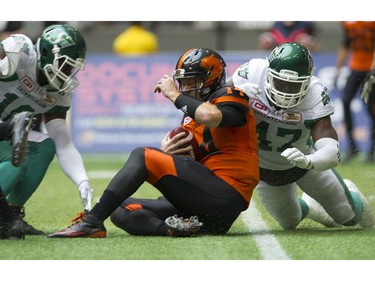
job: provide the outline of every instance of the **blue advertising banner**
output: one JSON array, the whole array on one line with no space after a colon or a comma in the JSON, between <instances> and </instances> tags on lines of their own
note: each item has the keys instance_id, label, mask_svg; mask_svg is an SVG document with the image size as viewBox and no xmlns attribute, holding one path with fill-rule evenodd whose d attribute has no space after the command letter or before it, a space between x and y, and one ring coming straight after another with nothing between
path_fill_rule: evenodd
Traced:
<instances>
[{"instance_id":1,"label":"blue advertising banner","mask_svg":"<svg viewBox=\"0 0 375 281\"><path fill-rule=\"evenodd\" d=\"M86 153L127 153L139 146L152 146L159 147L161 140L168 131L179 125L182 117L182 112L176 109L173 104L161 94L155 94L153 90L158 80L165 74L171 75L180 54L176 53L169 53L140 57L126 57L110 54L104 54L88 56L86 69L78 74L80 84L73 96L73 103L71 111L71 117L72 137L79 151ZM318 53L313 55L316 68L315 73L328 88L333 88L334 68L336 61L336 53ZM369 121L362 101L358 98L352 102L352 110L356 129L355 134L359 142L361 149L367 149ZM255 57L265 58L269 53L254 51L256 52L223 52L222 54L227 63L228 77L241 64ZM339 135L342 150L346 148L345 129L343 122L342 104L340 99L341 90L334 90L331 97L335 104L335 113L332 117L333 123ZM346 68L341 74L338 85L342 90L348 73Z\"/></svg>"}]
</instances>

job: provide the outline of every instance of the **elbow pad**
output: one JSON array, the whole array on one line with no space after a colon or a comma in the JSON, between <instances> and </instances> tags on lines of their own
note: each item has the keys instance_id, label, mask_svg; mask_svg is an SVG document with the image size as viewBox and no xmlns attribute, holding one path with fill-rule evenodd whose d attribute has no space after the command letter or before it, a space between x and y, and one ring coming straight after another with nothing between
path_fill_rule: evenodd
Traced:
<instances>
[{"instance_id":1,"label":"elbow pad","mask_svg":"<svg viewBox=\"0 0 375 281\"><path fill-rule=\"evenodd\" d=\"M340 158L339 144L338 141L332 138L323 138L318 140L315 144L316 151L312 154L306 156L307 159L311 161L311 168L318 171L322 171L330 169L335 167L339 164Z\"/></svg>"}]
</instances>

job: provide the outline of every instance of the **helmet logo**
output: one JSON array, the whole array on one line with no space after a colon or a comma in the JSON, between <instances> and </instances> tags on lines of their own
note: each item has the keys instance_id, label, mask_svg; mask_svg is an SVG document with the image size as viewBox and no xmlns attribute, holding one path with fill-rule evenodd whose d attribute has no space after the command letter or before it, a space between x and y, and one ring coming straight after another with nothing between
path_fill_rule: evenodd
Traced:
<instances>
[{"instance_id":1,"label":"helmet logo","mask_svg":"<svg viewBox=\"0 0 375 281\"><path fill-rule=\"evenodd\" d=\"M275 59L279 58L281 53L284 49L279 46L277 46L271 53L268 59L268 60L271 65L271 61L272 63Z\"/></svg>"},{"instance_id":2,"label":"helmet logo","mask_svg":"<svg viewBox=\"0 0 375 281\"><path fill-rule=\"evenodd\" d=\"M51 43L52 45L56 44L61 48L65 48L76 44L76 43L73 39L66 31L62 31L57 29L53 29L45 33L45 39Z\"/></svg>"},{"instance_id":3,"label":"helmet logo","mask_svg":"<svg viewBox=\"0 0 375 281\"><path fill-rule=\"evenodd\" d=\"M238 74L237 72L238 76L239 76L246 79L248 78L248 62L247 62L243 64L239 67Z\"/></svg>"}]
</instances>

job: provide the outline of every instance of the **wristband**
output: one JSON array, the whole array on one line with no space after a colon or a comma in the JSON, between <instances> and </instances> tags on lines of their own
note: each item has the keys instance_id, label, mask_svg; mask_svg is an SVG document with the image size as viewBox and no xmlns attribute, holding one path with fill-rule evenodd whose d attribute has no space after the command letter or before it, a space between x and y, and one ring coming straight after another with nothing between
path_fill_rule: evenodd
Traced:
<instances>
[{"instance_id":1,"label":"wristband","mask_svg":"<svg viewBox=\"0 0 375 281\"><path fill-rule=\"evenodd\" d=\"M180 109L189 116L194 119L195 119L195 113L197 109L202 103L201 101L189 95L181 93L177 98L174 103L177 109Z\"/></svg>"}]
</instances>

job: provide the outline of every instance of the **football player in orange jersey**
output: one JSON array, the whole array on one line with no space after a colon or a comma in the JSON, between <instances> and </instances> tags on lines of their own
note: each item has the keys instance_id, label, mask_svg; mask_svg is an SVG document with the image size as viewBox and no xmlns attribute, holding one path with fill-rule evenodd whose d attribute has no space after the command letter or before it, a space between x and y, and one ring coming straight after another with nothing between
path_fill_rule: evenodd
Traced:
<instances>
[{"instance_id":1,"label":"football player in orange jersey","mask_svg":"<svg viewBox=\"0 0 375 281\"><path fill-rule=\"evenodd\" d=\"M353 128L353 122L350 108L351 102L363 83L370 70L375 70L375 22L357 21L348 21L341 23L344 30L344 36L343 41L337 52L337 61L336 66L337 72L336 77L338 77L339 72L346 62L347 58L350 56L348 63L350 69L350 73L347 79L343 92L343 98L344 116L349 144L349 149L342 161L347 161L358 155L359 151L354 135ZM368 162L374 162L375 136L375 114L370 110L368 110L370 119L370 145L366 160Z\"/></svg>"},{"instance_id":2,"label":"football player in orange jersey","mask_svg":"<svg viewBox=\"0 0 375 281\"><path fill-rule=\"evenodd\" d=\"M154 235L189 236L194 233L209 234L226 234L242 211L247 209L254 189L259 180L258 145L254 117L249 106L249 98L239 89L225 85L226 79L226 65L222 57L215 51L205 48L188 49L178 60L173 76L165 75L158 82L154 91L162 94L184 113L181 126L193 133L200 146L201 157L198 162L190 157L176 155L178 151L171 148L179 134L171 139L165 138L162 142L162 149L150 147L142 147L134 149L123 167L111 181L99 201L92 210L84 214L67 228L48 235L53 238L88 237L102 238L106 236L105 220L114 212L112 219L117 226L134 235ZM144 182L148 182L159 190L164 196L158 199L138 199L130 198ZM175 80L180 84L178 89Z\"/></svg>"}]
</instances>

